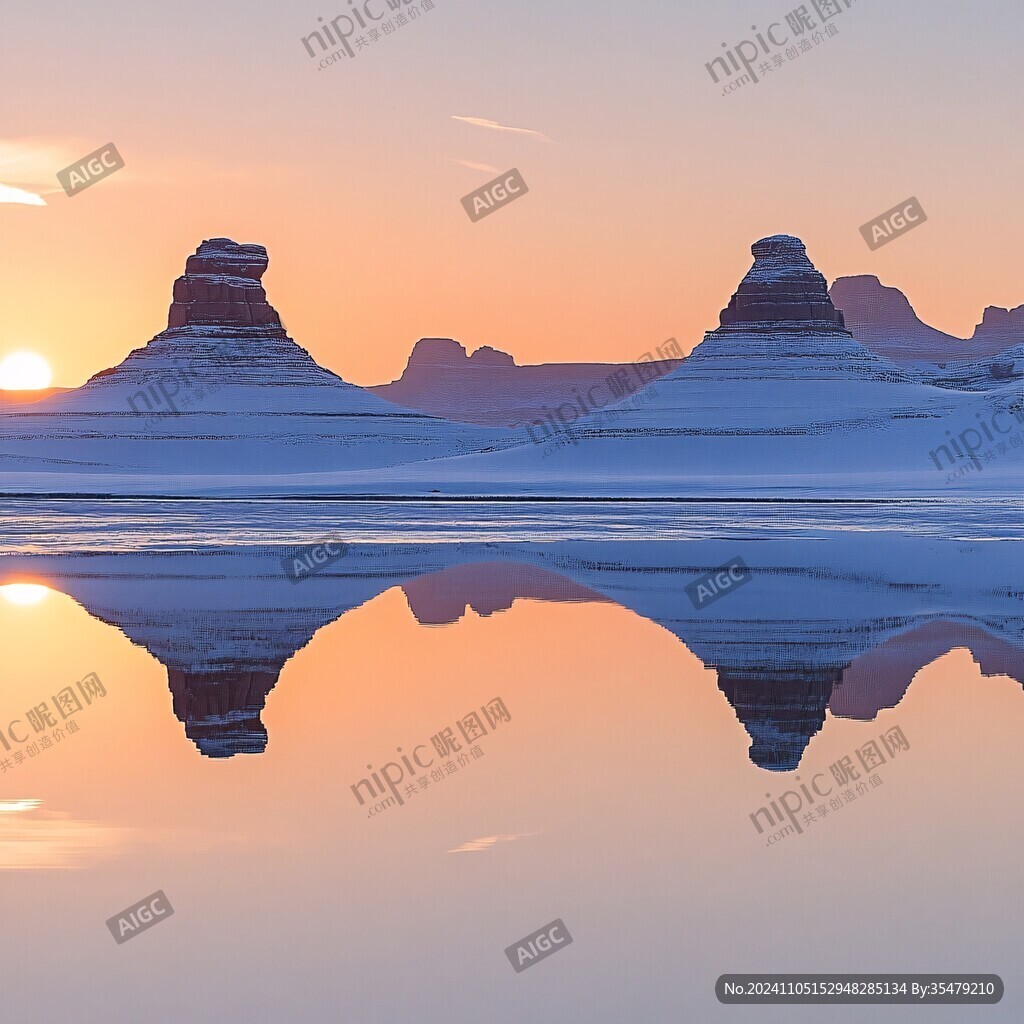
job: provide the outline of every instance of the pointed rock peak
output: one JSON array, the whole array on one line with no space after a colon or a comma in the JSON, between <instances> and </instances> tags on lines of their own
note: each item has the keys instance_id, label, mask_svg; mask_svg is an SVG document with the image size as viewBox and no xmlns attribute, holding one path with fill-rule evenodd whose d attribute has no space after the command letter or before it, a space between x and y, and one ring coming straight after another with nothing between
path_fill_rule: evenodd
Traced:
<instances>
[{"instance_id":1,"label":"pointed rock peak","mask_svg":"<svg viewBox=\"0 0 1024 1024\"><path fill-rule=\"evenodd\" d=\"M745 276L720 318L721 327L765 325L788 321L844 329L843 313L836 309L829 297L825 280L807 257L804 242L793 236L780 234L764 238L751 245L754 263Z\"/></svg>"},{"instance_id":2,"label":"pointed rock peak","mask_svg":"<svg viewBox=\"0 0 1024 1024\"><path fill-rule=\"evenodd\" d=\"M256 244L240 244L226 238L206 239L186 261L185 274L175 281L168 321L168 329L198 326L270 327L281 328L279 316L268 302L261 280L269 262L266 248Z\"/></svg>"}]
</instances>

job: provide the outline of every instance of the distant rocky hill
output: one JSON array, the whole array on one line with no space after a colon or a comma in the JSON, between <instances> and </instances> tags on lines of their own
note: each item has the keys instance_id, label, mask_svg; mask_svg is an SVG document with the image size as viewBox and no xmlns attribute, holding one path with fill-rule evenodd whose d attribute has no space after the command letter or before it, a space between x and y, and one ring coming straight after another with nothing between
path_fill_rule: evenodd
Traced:
<instances>
[{"instance_id":1,"label":"distant rocky hill","mask_svg":"<svg viewBox=\"0 0 1024 1024\"><path fill-rule=\"evenodd\" d=\"M409 408L459 421L496 426L516 427L540 418L562 404L575 402L580 395L605 386L608 378L625 369L632 375L634 363L555 363L519 366L511 355L485 345L470 355L460 342L444 338L422 338L415 344L402 377L393 383L368 388L376 395ZM650 379L667 374L678 365L683 353L674 339L645 356L651 361ZM600 405L614 404L615 396L606 388Z\"/></svg>"},{"instance_id":2,"label":"distant rocky hill","mask_svg":"<svg viewBox=\"0 0 1024 1024\"><path fill-rule=\"evenodd\" d=\"M990 306L985 309L982 320L968 340L944 333L922 322L905 295L897 288L883 285L876 276L862 275L837 278L829 292L833 303L843 311L847 327L861 345L898 363L905 364L922 362L944 364L954 360L975 361L997 355L1014 346L1024 344L1024 305L1011 309Z\"/></svg>"}]
</instances>

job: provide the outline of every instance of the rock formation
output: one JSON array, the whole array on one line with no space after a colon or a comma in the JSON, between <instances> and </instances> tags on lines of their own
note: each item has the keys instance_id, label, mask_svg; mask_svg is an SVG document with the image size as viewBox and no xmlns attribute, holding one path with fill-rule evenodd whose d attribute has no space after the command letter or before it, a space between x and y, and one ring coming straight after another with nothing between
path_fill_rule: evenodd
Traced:
<instances>
[{"instance_id":1,"label":"rock formation","mask_svg":"<svg viewBox=\"0 0 1024 1024\"><path fill-rule=\"evenodd\" d=\"M969 342L969 354L974 355L999 354L1010 348L1024 346L1024 305L1011 309L993 306L986 307L981 323L977 326Z\"/></svg>"},{"instance_id":2,"label":"rock formation","mask_svg":"<svg viewBox=\"0 0 1024 1024\"><path fill-rule=\"evenodd\" d=\"M544 417L546 411L576 400L575 392L586 393L623 368L632 373L631 364L581 363L551 363L519 367L511 355L488 346L481 347L471 354L456 340L441 338L422 338L415 344L402 377L394 382L368 389L380 397L422 412L464 422L493 426L518 427ZM679 357L653 360L652 375L664 376L678 365ZM670 350L662 343L662 354L668 356ZM657 355L657 346L652 346L652 357Z\"/></svg>"},{"instance_id":3,"label":"rock formation","mask_svg":"<svg viewBox=\"0 0 1024 1024\"><path fill-rule=\"evenodd\" d=\"M983 319L970 339L962 339L945 333L922 322L905 295L897 288L883 285L875 275L862 275L837 278L830 291L832 301L843 311L847 325L858 342L874 352L901 364L924 363L944 364L954 360L976 360L997 355L1012 346L1024 343L1024 305L1012 311L990 306L984 312Z\"/></svg>"},{"instance_id":4,"label":"rock formation","mask_svg":"<svg viewBox=\"0 0 1024 1024\"><path fill-rule=\"evenodd\" d=\"M270 325L280 329L281 323L277 313L268 302L261 280L269 262L266 250L262 245L236 243L225 237L203 241L193 256L187 258L185 274L175 281L168 321L168 329L201 325L258 327Z\"/></svg>"},{"instance_id":5,"label":"rock formation","mask_svg":"<svg viewBox=\"0 0 1024 1024\"><path fill-rule=\"evenodd\" d=\"M756 241L751 248L755 261L719 317L722 328L741 326L745 328L768 325L777 330L781 322L804 324L826 330L844 327L843 315L834 306L828 294L825 280L808 259L803 241L793 236L775 235Z\"/></svg>"},{"instance_id":6,"label":"rock formation","mask_svg":"<svg viewBox=\"0 0 1024 1024\"><path fill-rule=\"evenodd\" d=\"M908 378L892 363L860 346L845 327L843 314L832 304L825 280L808 259L803 241L791 235L775 235L756 241L751 248L755 260L720 316L720 327L708 334L683 365L677 376L717 380L744 379L860 379L880 381L902 381Z\"/></svg>"},{"instance_id":7,"label":"rock formation","mask_svg":"<svg viewBox=\"0 0 1024 1024\"><path fill-rule=\"evenodd\" d=\"M211 758L225 758L241 754L261 754L267 746L267 731L261 719L267 697L277 682L279 671L251 671L245 670L196 672L168 666L168 677L172 698L174 714L184 726L186 735L196 746L200 753Z\"/></svg>"},{"instance_id":8,"label":"rock formation","mask_svg":"<svg viewBox=\"0 0 1024 1024\"><path fill-rule=\"evenodd\" d=\"M174 282L167 329L130 354L119 366L96 373L83 387L52 398L45 406L62 412L95 411L162 416L189 411L361 412L394 413L394 408L318 365L311 356L288 336L274 307L269 303L261 280L269 264L265 247L254 244L239 244L227 238L206 239L186 261L185 273Z\"/></svg>"},{"instance_id":9,"label":"rock formation","mask_svg":"<svg viewBox=\"0 0 1024 1024\"><path fill-rule=\"evenodd\" d=\"M752 740L749 750L751 761L760 768L771 771L788 772L798 768L810 739L822 729L831 696L842 675L842 669L807 666L804 671L763 669L755 670L718 669L719 686Z\"/></svg>"}]
</instances>

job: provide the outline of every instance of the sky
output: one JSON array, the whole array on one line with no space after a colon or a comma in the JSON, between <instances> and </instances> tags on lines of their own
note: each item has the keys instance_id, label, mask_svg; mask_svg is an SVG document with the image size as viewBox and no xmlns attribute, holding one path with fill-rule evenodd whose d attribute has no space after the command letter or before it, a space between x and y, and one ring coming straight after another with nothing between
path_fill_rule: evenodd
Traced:
<instances>
[{"instance_id":1,"label":"sky","mask_svg":"<svg viewBox=\"0 0 1024 1024\"><path fill-rule=\"evenodd\" d=\"M164 329L173 281L204 237L265 244L271 257L264 283L292 338L351 383L371 385L398 378L418 337L453 336L470 349L493 344L523 364L550 361L630 361L674 335L690 350L710 328L751 261L750 243L776 231L797 234L826 278L870 273L903 290L926 323L968 337L986 307L1024 304L1017 244L1022 235L1019 47L1024 11L1005 5L991 18L952 0L905 0L889 6L860 0L831 20L839 32L754 83L723 96L704 65L776 21L782 35L793 0L556 4L532 0L503 4L448 0L324 69L300 40L348 8L345 0L178 2L174 8L94 0L87 5L61 1L7 9L0 46L0 201L0 217L0 358L14 349L39 353L52 365L56 385L76 386ZM874 253L858 227L912 195L920 200L929 221ZM531 191L475 224L466 216L460 197L515 166ZM69 199L55 173L111 141L126 167ZM531 130L509 133L461 117Z\"/></svg>"}]
</instances>

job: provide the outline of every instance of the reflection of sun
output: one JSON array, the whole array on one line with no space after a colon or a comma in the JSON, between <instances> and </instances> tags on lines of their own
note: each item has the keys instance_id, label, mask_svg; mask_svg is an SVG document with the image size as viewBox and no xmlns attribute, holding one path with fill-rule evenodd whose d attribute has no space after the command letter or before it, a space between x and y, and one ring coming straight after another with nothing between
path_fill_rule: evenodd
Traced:
<instances>
[{"instance_id":1,"label":"reflection of sun","mask_svg":"<svg viewBox=\"0 0 1024 1024\"><path fill-rule=\"evenodd\" d=\"M46 360L37 354L25 350L8 354L0 363L0 389L15 390L34 390L48 387L52 379L52 371Z\"/></svg>"},{"instance_id":2,"label":"reflection of sun","mask_svg":"<svg viewBox=\"0 0 1024 1024\"><path fill-rule=\"evenodd\" d=\"M10 799L8 800L0 800L0 813L18 813L28 810L33 810L41 806L42 802L40 799Z\"/></svg>"},{"instance_id":3,"label":"reflection of sun","mask_svg":"<svg viewBox=\"0 0 1024 1024\"><path fill-rule=\"evenodd\" d=\"M28 606L38 604L49 592L47 587L37 584L29 584L22 583L0 586L0 594L10 603L21 606Z\"/></svg>"}]
</instances>

